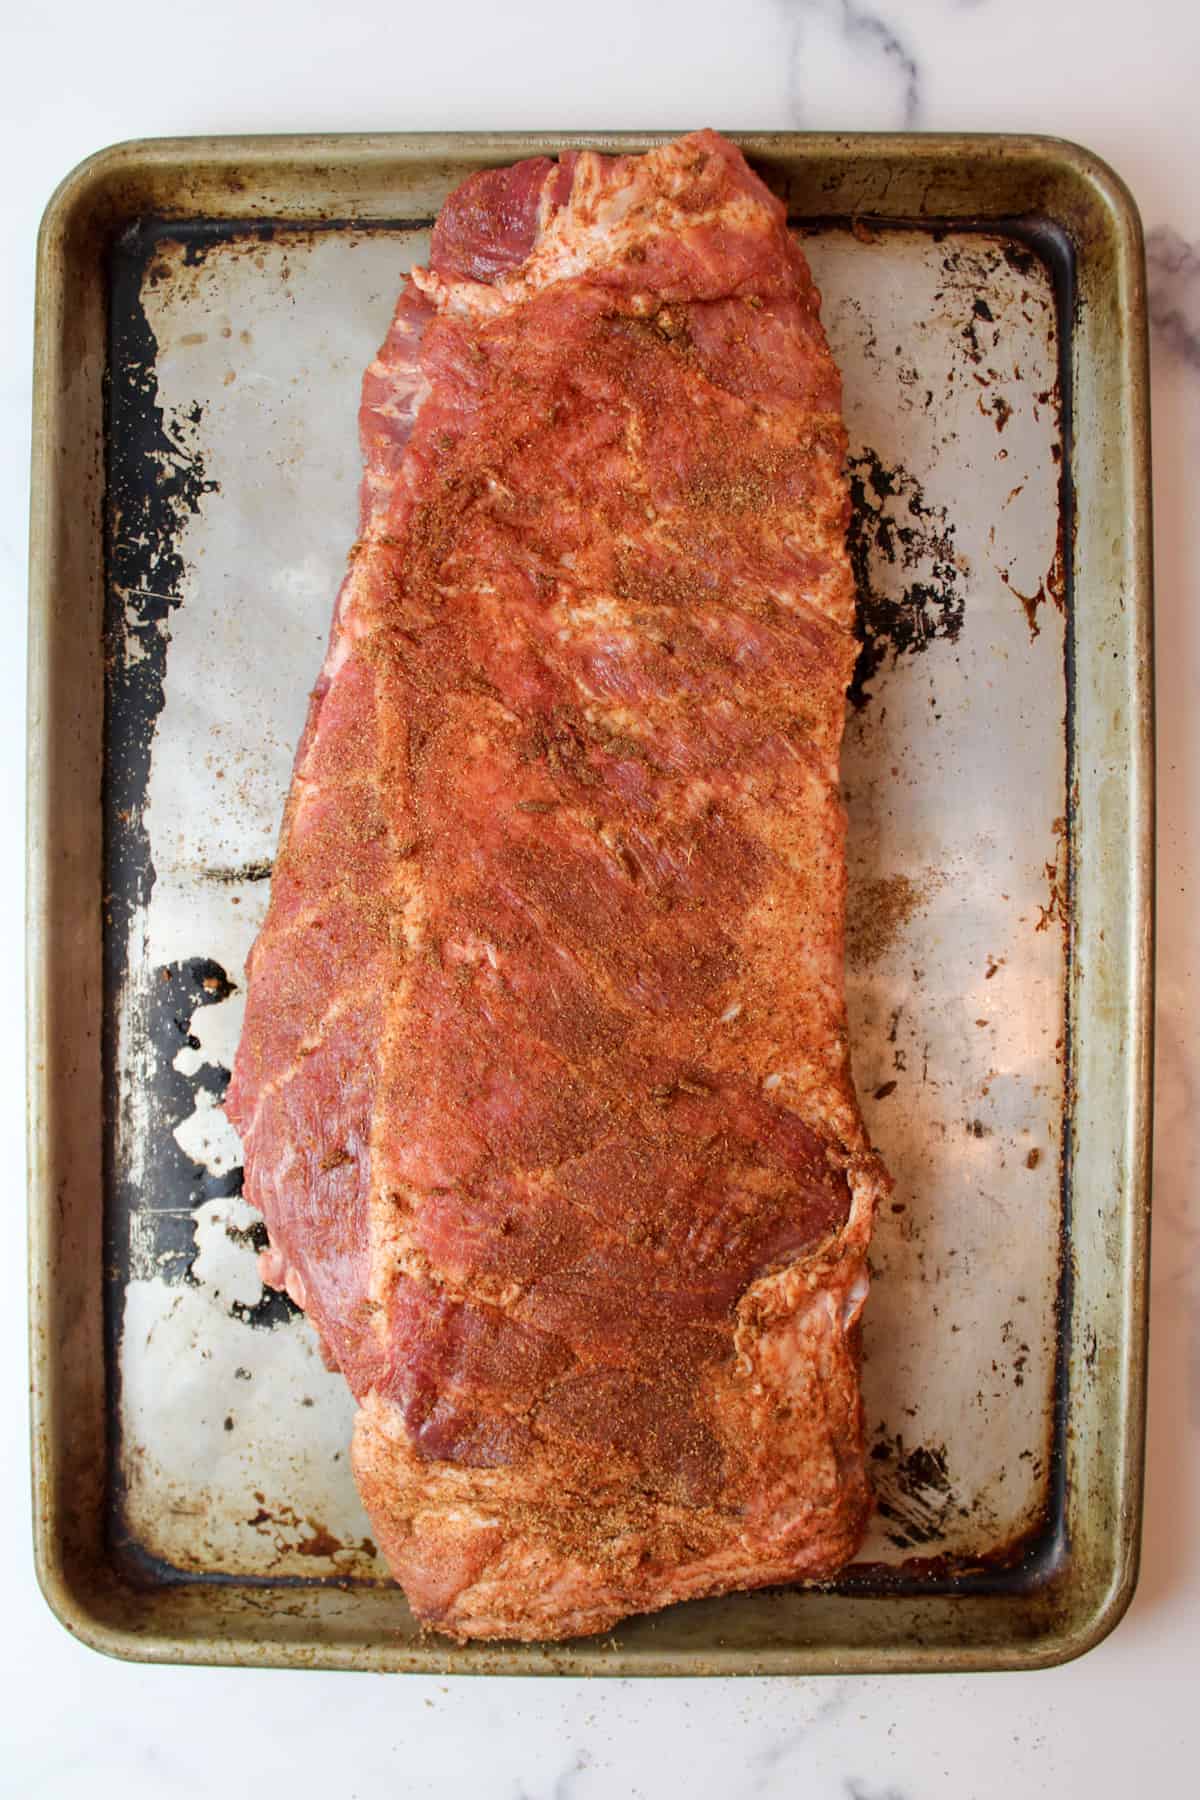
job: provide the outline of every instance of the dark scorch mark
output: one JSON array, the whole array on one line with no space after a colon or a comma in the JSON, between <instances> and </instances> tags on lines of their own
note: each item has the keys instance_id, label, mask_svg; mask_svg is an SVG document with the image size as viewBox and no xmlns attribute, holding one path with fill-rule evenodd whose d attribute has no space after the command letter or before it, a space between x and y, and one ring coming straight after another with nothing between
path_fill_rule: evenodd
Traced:
<instances>
[{"instance_id":1,"label":"dark scorch mark","mask_svg":"<svg viewBox=\"0 0 1200 1800\"><path fill-rule=\"evenodd\" d=\"M207 868L200 871L200 878L208 883L230 886L267 881L271 877L273 866L271 861L254 861L239 865Z\"/></svg>"},{"instance_id":2,"label":"dark scorch mark","mask_svg":"<svg viewBox=\"0 0 1200 1800\"><path fill-rule=\"evenodd\" d=\"M235 988L220 965L202 957L163 966L153 972L135 1027L144 1038L142 1093L146 1101L152 1153L146 1157L136 1193L128 1197L127 1206L153 1225L153 1253L159 1275L168 1281L187 1279L196 1254L193 1210L208 1200L239 1194L243 1187L240 1167L215 1175L184 1152L175 1135L176 1128L195 1113L202 1091L221 1101L228 1085L230 1072L217 1063L203 1062L190 1074L174 1067L181 1049L199 1050L200 1044L191 1027L197 1009L226 1000Z\"/></svg>"},{"instance_id":3,"label":"dark scorch mark","mask_svg":"<svg viewBox=\"0 0 1200 1800\"><path fill-rule=\"evenodd\" d=\"M194 1114L202 1091L222 1101L231 1073L219 1063L203 1062L190 1074L174 1066L181 1049L199 1050L200 1043L191 1030L196 1009L226 1001L236 989L221 966L210 959L196 958L159 967L151 981L143 1017L149 1059L145 1087L151 1106L154 1153L147 1161L136 1203L143 1218L153 1219L155 1260L160 1279L194 1281L192 1270L196 1257L195 1210L208 1200L241 1195L244 1175L240 1166L216 1175L181 1149L175 1134L177 1127ZM234 1300L229 1306L230 1315L251 1326L269 1327L291 1320L299 1310L285 1293L268 1288L253 1307ZM267 1246L266 1224L257 1219L244 1229L226 1223L226 1235L235 1243L257 1251Z\"/></svg>"},{"instance_id":4,"label":"dark scorch mark","mask_svg":"<svg viewBox=\"0 0 1200 1800\"><path fill-rule=\"evenodd\" d=\"M188 1206L240 1188L240 1173L213 1179L191 1162L173 1137L174 1128L194 1111L199 1088L221 1096L229 1075L208 1065L187 1078L170 1065L189 1037L194 1010L231 992L224 970L199 959L154 971L134 956L135 922L149 903L155 877L144 813L154 735L164 703L170 615L181 603L187 570L179 547L180 531L217 485L207 477L197 446L200 406L169 415L159 403L156 369L158 346L142 304L157 241L154 232L135 225L116 242L111 252L106 440L108 445L105 532L104 938L104 1073L106 1108L115 1128L106 1134L107 1260L121 1292L130 1274L130 1218L144 1227L140 1244L166 1279L184 1279L195 1251ZM142 1173L133 1179L129 1166L135 1132L148 1138ZM107 1315L111 1347L120 1331L120 1305ZM140 1118L135 1116L134 1081L145 1104ZM124 1009L124 1037L117 1028Z\"/></svg>"},{"instance_id":5,"label":"dark scorch mark","mask_svg":"<svg viewBox=\"0 0 1200 1800\"><path fill-rule=\"evenodd\" d=\"M944 508L929 504L917 479L899 466L888 467L874 449L867 447L848 461L852 513L847 542L856 588L856 633L861 645L848 697L859 710L873 698L870 685L888 659L923 652L935 639L956 640L964 623L965 603L953 547L954 530Z\"/></svg>"},{"instance_id":6,"label":"dark scorch mark","mask_svg":"<svg viewBox=\"0 0 1200 1800\"><path fill-rule=\"evenodd\" d=\"M1003 259L1014 272L1026 279L1033 275L1039 265L1039 259L1033 250L1014 241L1004 243L1002 250Z\"/></svg>"},{"instance_id":7,"label":"dark scorch mark","mask_svg":"<svg viewBox=\"0 0 1200 1800\"><path fill-rule=\"evenodd\" d=\"M270 1329L288 1323L301 1315L301 1311L285 1291L265 1286L258 1302L252 1306L240 1301L234 1301L229 1308L230 1314L242 1323L255 1328Z\"/></svg>"},{"instance_id":8,"label":"dark scorch mark","mask_svg":"<svg viewBox=\"0 0 1200 1800\"><path fill-rule=\"evenodd\" d=\"M111 1355L120 1334L124 1290L131 1273L131 1220L136 1218L138 1251L168 1283L194 1279L195 1209L207 1201L242 1193L242 1169L214 1174L183 1151L174 1133L195 1111L202 1092L221 1102L230 1071L208 1061L186 1075L174 1066L181 1049L201 1047L191 1028L196 1009L226 1000L235 988L221 965L200 956L156 968L147 966L135 924L149 903L156 877L144 815L155 731L164 705L171 613L182 604L188 570L180 548L183 530L218 485L207 476L199 449L200 405L169 413L160 403L157 379L158 345L145 310L145 294L171 277L171 264L159 253L173 232L160 221L132 226L111 249L107 445L105 640L106 686L104 798L105 926L104 936L106 1105L116 1127L107 1137L107 1258L117 1298L107 1314ZM257 1307L235 1309L252 1324L271 1324L296 1312L287 1296L270 1292ZM224 882L266 880L270 865L211 871L210 879ZM129 1174L134 1133L144 1140L138 1177Z\"/></svg>"},{"instance_id":9,"label":"dark scorch mark","mask_svg":"<svg viewBox=\"0 0 1200 1800\"><path fill-rule=\"evenodd\" d=\"M869 1453L876 1466L874 1476L878 1513L892 1528L887 1533L890 1542L902 1548L911 1548L941 1539L952 1517L967 1517L967 1510L956 1500L948 1468L945 1446L918 1446L906 1451L902 1435L880 1436Z\"/></svg>"},{"instance_id":10,"label":"dark scorch mark","mask_svg":"<svg viewBox=\"0 0 1200 1800\"><path fill-rule=\"evenodd\" d=\"M265 1286L259 1299L253 1306L236 1300L229 1307L230 1314L241 1322L254 1327L270 1329L279 1324L286 1324L302 1312L285 1291ZM225 1234L230 1241L258 1252L266 1249L270 1243L265 1220L257 1217L248 1227L241 1228L225 1223ZM238 1169L240 1192L242 1170Z\"/></svg>"},{"instance_id":11,"label":"dark scorch mark","mask_svg":"<svg viewBox=\"0 0 1200 1800\"><path fill-rule=\"evenodd\" d=\"M132 917L148 902L155 878L143 815L156 722L164 704L169 614L181 604L186 568L178 543L182 528L218 484L207 477L197 442L202 410L199 404L170 415L159 404L156 369L158 345L141 303L142 284L153 241L137 226L121 237L112 254L107 435L108 453L105 531L106 585L105 618L106 718L104 793L107 976L111 984L123 974Z\"/></svg>"}]
</instances>

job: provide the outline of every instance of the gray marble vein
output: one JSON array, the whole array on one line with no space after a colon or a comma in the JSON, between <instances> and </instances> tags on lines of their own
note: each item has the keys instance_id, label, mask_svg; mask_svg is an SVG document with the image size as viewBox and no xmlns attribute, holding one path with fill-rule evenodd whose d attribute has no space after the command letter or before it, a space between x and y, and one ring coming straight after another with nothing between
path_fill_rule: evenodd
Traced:
<instances>
[{"instance_id":1,"label":"gray marble vein","mask_svg":"<svg viewBox=\"0 0 1200 1800\"><path fill-rule=\"evenodd\" d=\"M587 1768L587 1758L581 1754L575 1757L570 1766L559 1774L552 1789L551 1800L569 1800L578 1778Z\"/></svg>"},{"instance_id":2,"label":"gray marble vein","mask_svg":"<svg viewBox=\"0 0 1200 1800\"><path fill-rule=\"evenodd\" d=\"M547 1794L547 1800L571 1800L579 1777L585 1773L589 1766L589 1758L585 1753L578 1753L571 1761L557 1776ZM521 1782L514 1791L513 1800L534 1800L529 1791Z\"/></svg>"},{"instance_id":3,"label":"gray marble vein","mask_svg":"<svg viewBox=\"0 0 1200 1800\"><path fill-rule=\"evenodd\" d=\"M829 1688L803 1723L749 1753L747 1757L748 1770L752 1779L752 1792L765 1791L773 1776L792 1755L811 1740L814 1731L835 1721L848 1709L851 1696L851 1687L844 1680L829 1683Z\"/></svg>"},{"instance_id":4,"label":"gray marble vein","mask_svg":"<svg viewBox=\"0 0 1200 1800\"><path fill-rule=\"evenodd\" d=\"M1170 225L1159 225L1148 234L1146 245L1149 314L1152 326L1163 343L1191 367L1200 370L1200 243L1188 241Z\"/></svg>"},{"instance_id":5,"label":"gray marble vein","mask_svg":"<svg viewBox=\"0 0 1200 1800\"><path fill-rule=\"evenodd\" d=\"M845 68L870 77L865 87L855 82L855 98L876 113L881 106L887 116L846 119L846 125L875 127L902 126L908 130L918 125L922 110L921 77L918 60L906 33L885 14L857 0L784 0L784 9L792 24L789 52L788 103L795 124L808 127L826 89L845 92Z\"/></svg>"}]
</instances>

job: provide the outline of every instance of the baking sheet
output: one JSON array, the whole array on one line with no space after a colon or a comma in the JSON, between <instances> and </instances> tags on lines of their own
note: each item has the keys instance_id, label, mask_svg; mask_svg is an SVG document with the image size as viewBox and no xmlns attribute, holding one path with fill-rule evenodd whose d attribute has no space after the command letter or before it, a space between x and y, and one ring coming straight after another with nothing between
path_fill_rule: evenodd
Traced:
<instances>
[{"instance_id":1,"label":"baking sheet","mask_svg":"<svg viewBox=\"0 0 1200 1800\"><path fill-rule=\"evenodd\" d=\"M1067 699L1060 540L1062 430L1055 295L1049 269L1020 238L983 232L832 226L805 236L845 387L856 511L852 538L865 639L842 763L851 825L849 998L856 1073L870 1127L897 1180L879 1224L865 1342L864 1389L880 1507L852 1587L912 1582L950 1589L964 1569L1004 1562L1055 1528L1066 952ZM112 1135L108 1222L110 1352L116 1361L113 1528L127 1552L165 1574L308 1583L382 1578L347 1466L350 1395L322 1366L303 1319L256 1279L256 1217L240 1198L240 1150L219 1106L240 1027L243 959L263 914L279 810L356 515L358 381L384 332L403 270L427 252L421 223L363 230L143 226L126 235L114 256L110 467L107 1014Z\"/></svg>"}]
</instances>

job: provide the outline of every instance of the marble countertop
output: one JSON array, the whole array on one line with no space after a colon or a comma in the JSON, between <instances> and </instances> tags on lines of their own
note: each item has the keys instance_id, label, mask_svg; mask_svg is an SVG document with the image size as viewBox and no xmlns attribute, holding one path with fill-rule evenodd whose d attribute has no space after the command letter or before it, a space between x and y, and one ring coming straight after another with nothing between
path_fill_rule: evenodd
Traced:
<instances>
[{"instance_id":1,"label":"marble countertop","mask_svg":"<svg viewBox=\"0 0 1200 1800\"><path fill-rule=\"evenodd\" d=\"M1200 12L1183 0L1056 0L613 0L584 10L538 0L461 0L454 10L354 0L336 11L319 0L112 2L100 9L66 1L5 26L8 101L0 131L8 228L0 284L5 359L0 394L0 593L14 638L0 668L3 813L11 840L3 902L8 942L21 939L20 855L24 761L24 611L33 247L39 215L56 180L90 151L121 137L269 130L676 127L1002 130L1052 133L1081 141L1110 161L1132 187L1147 226L1153 342L1160 807L1157 1145L1147 1506L1141 1581L1132 1609L1111 1638L1075 1665L1035 1675L716 1682L518 1682L144 1668L114 1664L78 1646L50 1617L32 1579L26 1470L24 1266L20 1251L23 1088L20 957L0 969L0 1116L13 1180L10 1252L0 1273L0 1533L4 1629L0 1634L0 1795L194 1796L271 1786L296 1795L499 1795L511 1800L588 1800L600 1796L812 1796L816 1800L994 1799L1184 1791L1200 1739L1195 1693L1200 1639L1200 1171L1193 1117L1200 1066L1192 1020L1200 933L1191 886L1200 815L1195 694L1200 676L1200 518L1187 469L1200 452L1200 143Z\"/></svg>"}]
</instances>

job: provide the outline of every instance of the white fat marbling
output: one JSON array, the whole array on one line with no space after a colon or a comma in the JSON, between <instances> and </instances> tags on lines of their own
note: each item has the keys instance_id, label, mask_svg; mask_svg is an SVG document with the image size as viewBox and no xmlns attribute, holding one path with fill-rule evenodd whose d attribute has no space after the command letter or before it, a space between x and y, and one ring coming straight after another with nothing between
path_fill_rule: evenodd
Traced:
<instances>
[{"instance_id":1,"label":"white fat marbling","mask_svg":"<svg viewBox=\"0 0 1200 1800\"><path fill-rule=\"evenodd\" d=\"M617 1800L621 1796L825 1800L1021 1800L1046 1794L1104 1800L1194 1791L1200 1722L1194 1696L1200 1643L1200 1033L1196 1032L1200 923L1193 884L1200 822L1200 513L1193 498L1200 443L1200 146L1200 11L1186 0L802 0L608 0L586 8L549 0L460 0L455 9L366 1L336 10L317 0L208 0L204 7L115 0L102 9L68 0L5 23L1 128L6 203L0 322L9 352L0 381L0 574L12 636L3 667L3 797L10 842L0 1099L13 1171L21 1169L20 905L16 882L24 768L22 647L33 237L54 182L89 151L121 137L233 131L649 126L977 129L1050 132L1079 139L1109 159L1131 185L1147 223L1153 344L1160 777L1159 1048L1148 1501L1141 1585L1128 1618L1104 1645L1067 1670L1027 1676L645 1683L507 1682L138 1668L108 1663L76 1645L49 1617L29 1568L24 1409L24 1287L16 1177L0 1311L0 1514L6 1629L0 1637L0 1794L194 1800L271 1785L297 1799L405 1794L492 1800Z\"/></svg>"}]
</instances>

